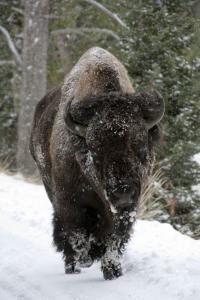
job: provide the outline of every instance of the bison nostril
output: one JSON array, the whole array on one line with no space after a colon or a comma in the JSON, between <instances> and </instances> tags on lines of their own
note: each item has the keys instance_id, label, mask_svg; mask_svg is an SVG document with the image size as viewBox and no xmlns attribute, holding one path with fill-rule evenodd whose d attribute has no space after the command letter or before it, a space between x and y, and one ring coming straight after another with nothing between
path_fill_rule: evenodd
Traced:
<instances>
[{"instance_id":1,"label":"bison nostril","mask_svg":"<svg viewBox=\"0 0 200 300\"><path fill-rule=\"evenodd\" d=\"M127 198L131 198L132 196L132 192L115 192L114 195L118 198L122 198L126 199Z\"/></svg>"},{"instance_id":2,"label":"bison nostril","mask_svg":"<svg viewBox=\"0 0 200 300\"><path fill-rule=\"evenodd\" d=\"M131 202L135 204L138 202L139 195L138 191L134 190L132 194L131 195Z\"/></svg>"},{"instance_id":3,"label":"bison nostril","mask_svg":"<svg viewBox=\"0 0 200 300\"><path fill-rule=\"evenodd\" d=\"M116 189L115 190L113 194L116 198L115 200L116 202L116 206L121 207L130 206L128 205L136 204L138 197L138 190L136 186L130 187L132 186L125 185L127 186L119 187Z\"/></svg>"},{"instance_id":4,"label":"bison nostril","mask_svg":"<svg viewBox=\"0 0 200 300\"><path fill-rule=\"evenodd\" d=\"M136 195L136 191L134 189L131 194L131 199L134 200Z\"/></svg>"},{"instance_id":5,"label":"bison nostril","mask_svg":"<svg viewBox=\"0 0 200 300\"><path fill-rule=\"evenodd\" d=\"M132 190L130 186L126 184L122 185L119 185L115 188L114 193L117 197L117 195L122 195L129 194L133 191Z\"/></svg>"}]
</instances>

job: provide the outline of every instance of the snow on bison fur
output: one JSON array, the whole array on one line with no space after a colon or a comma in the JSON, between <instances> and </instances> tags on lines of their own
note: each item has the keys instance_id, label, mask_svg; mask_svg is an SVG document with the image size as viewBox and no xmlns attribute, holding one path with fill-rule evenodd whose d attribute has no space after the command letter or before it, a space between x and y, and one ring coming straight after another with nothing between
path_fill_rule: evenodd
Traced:
<instances>
[{"instance_id":1,"label":"snow on bison fur","mask_svg":"<svg viewBox=\"0 0 200 300\"><path fill-rule=\"evenodd\" d=\"M161 97L155 92L149 92L135 93L125 68L112 54L102 48L91 48L83 55L66 78L63 85L49 92L37 105L34 118L30 146L31 154L36 162L49 198L52 203L54 211L53 224L53 239L58 251L63 253L66 273L75 273L80 272L79 267L88 267L96 260L101 260L101 267L105 279L112 279L121 275L120 257L130 236L130 232L134 222L141 192L148 177L151 172L154 158L153 149L159 137L157 124L163 116L164 110L164 103Z\"/></svg>"}]
</instances>

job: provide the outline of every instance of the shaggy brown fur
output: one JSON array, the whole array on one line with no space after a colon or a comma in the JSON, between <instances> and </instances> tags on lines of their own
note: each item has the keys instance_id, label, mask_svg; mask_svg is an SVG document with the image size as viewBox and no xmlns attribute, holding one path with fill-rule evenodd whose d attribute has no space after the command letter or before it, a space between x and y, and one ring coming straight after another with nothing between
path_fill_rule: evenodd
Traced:
<instances>
[{"instance_id":1,"label":"shaggy brown fur","mask_svg":"<svg viewBox=\"0 0 200 300\"><path fill-rule=\"evenodd\" d=\"M62 251L65 263L65 269L66 273L78 272L78 266L90 266L94 260L100 259L105 280L120 276L122 272L119 259L128 240L130 230L135 220L135 216L142 188L152 168L153 158L153 147L159 137L157 123L163 115L164 105L160 96L155 93L145 93L135 94L125 69L117 59L110 53L100 48L93 48L85 53L67 77L62 88L56 88L44 97L38 104L36 108L31 137L30 148L32 155L38 166L48 195L54 208L53 231L54 242L58 251Z\"/></svg>"}]
</instances>

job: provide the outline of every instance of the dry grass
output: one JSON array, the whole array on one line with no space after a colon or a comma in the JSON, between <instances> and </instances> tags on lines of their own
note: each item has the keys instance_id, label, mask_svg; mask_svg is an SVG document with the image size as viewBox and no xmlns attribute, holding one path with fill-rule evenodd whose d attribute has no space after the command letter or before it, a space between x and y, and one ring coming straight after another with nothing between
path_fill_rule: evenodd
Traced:
<instances>
[{"instance_id":1,"label":"dry grass","mask_svg":"<svg viewBox=\"0 0 200 300\"><path fill-rule=\"evenodd\" d=\"M137 213L137 217L141 219L154 219L154 218L157 214L163 207L163 203L161 203L161 194L163 185L168 181L164 177L161 171L162 170L156 170L149 179L146 185L143 190L138 211Z\"/></svg>"},{"instance_id":2,"label":"dry grass","mask_svg":"<svg viewBox=\"0 0 200 300\"><path fill-rule=\"evenodd\" d=\"M3 159L2 160L0 156L0 173L3 173L11 176L18 175L25 181L30 183L37 184L41 184L42 182L38 171L35 172L35 174L28 176L23 176L21 172L16 170L12 167L15 160L13 157L7 157Z\"/></svg>"},{"instance_id":3,"label":"dry grass","mask_svg":"<svg viewBox=\"0 0 200 300\"><path fill-rule=\"evenodd\" d=\"M28 176L24 177L24 180L30 183L41 185L42 183L41 176L40 178L39 172L36 172L36 173L30 176Z\"/></svg>"},{"instance_id":4,"label":"dry grass","mask_svg":"<svg viewBox=\"0 0 200 300\"><path fill-rule=\"evenodd\" d=\"M12 168L11 170L11 165L13 165L14 159L13 157L9 156L8 157L1 159L0 157L0 173L4 173L10 175L12 175L16 173Z\"/></svg>"}]
</instances>

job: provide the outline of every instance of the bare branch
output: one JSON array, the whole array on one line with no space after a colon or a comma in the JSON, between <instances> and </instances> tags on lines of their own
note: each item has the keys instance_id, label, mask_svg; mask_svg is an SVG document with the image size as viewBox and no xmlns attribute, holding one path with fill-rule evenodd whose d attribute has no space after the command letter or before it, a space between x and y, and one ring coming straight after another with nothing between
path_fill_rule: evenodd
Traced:
<instances>
[{"instance_id":1,"label":"bare branch","mask_svg":"<svg viewBox=\"0 0 200 300\"><path fill-rule=\"evenodd\" d=\"M22 65L22 61L20 55L17 50L15 46L9 33L4 27L0 26L0 31L2 32L6 39L9 47L12 53L17 64L21 66Z\"/></svg>"},{"instance_id":2,"label":"bare branch","mask_svg":"<svg viewBox=\"0 0 200 300\"><path fill-rule=\"evenodd\" d=\"M111 30L98 28L90 28L83 27L79 28L68 28L55 30L50 33L54 35L61 34L82 34L94 32L95 33L106 34L111 36L117 40L120 40L120 37L115 33Z\"/></svg>"},{"instance_id":3,"label":"bare branch","mask_svg":"<svg viewBox=\"0 0 200 300\"><path fill-rule=\"evenodd\" d=\"M44 18L51 20L51 19L54 20L54 19L57 20L64 20L67 18L65 16L61 16L50 14L46 15L44 15Z\"/></svg>"},{"instance_id":4,"label":"bare branch","mask_svg":"<svg viewBox=\"0 0 200 300\"><path fill-rule=\"evenodd\" d=\"M94 6L98 8L105 13L110 17L116 21L123 27L126 28L128 28L124 21L123 21L117 16L118 15L112 12L104 6L98 2L94 0L83 0L86 2L93 5Z\"/></svg>"},{"instance_id":5,"label":"bare branch","mask_svg":"<svg viewBox=\"0 0 200 300\"><path fill-rule=\"evenodd\" d=\"M24 11L21 9L16 7L12 7L11 9L16 12L22 15L24 15Z\"/></svg>"},{"instance_id":6,"label":"bare branch","mask_svg":"<svg viewBox=\"0 0 200 300\"><path fill-rule=\"evenodd\" d=\"M0 66L9 65L15 65L15 61L11 60L0 60Z\"/></svg>"}]
</instances>

